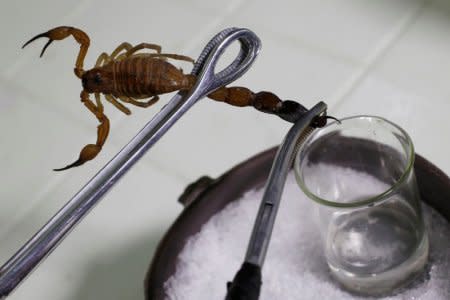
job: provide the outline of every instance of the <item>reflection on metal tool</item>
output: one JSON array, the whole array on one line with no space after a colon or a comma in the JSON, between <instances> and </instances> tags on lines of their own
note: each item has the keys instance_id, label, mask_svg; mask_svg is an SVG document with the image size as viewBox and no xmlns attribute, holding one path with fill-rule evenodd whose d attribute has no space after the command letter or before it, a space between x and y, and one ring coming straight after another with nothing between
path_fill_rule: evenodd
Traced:
<instances>
[{"instance_id":1,"label":"reflection on metal tool","mask_svg":"<svg viewBox=\"0 0 450 300\"><path fill-rule=\"evenodd\" d=\"M194 86L189 92L176 94L164 108L102 169L56 214L11 258L0 269L0 298L6 297L58 244L79 221L83 218L110 188L114 186L117 182L144 154L150 147L154 145L175 122L193 105L199 100L215 90L232 82L244 74L253 63L260 49L260 40L254 33L247 29L229 28L217 34L206 46L196 62L193 69L192 74L197 76L198 80ZM239 54L231 64L220 72L215 73L215 67L222 53L235 41L239 41L241 46Z\"/></svg>"}]
</instances>

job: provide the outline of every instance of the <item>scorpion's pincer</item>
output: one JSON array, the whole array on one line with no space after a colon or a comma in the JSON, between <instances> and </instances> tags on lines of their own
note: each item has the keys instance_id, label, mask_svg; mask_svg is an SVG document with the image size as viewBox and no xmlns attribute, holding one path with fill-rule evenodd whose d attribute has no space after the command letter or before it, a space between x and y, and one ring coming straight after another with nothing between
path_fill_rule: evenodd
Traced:
<instances>
[{"instance_id":1,"label":"scorpion's pincer","mask_svg":"<svg viewBox=\"0 0 450 300\"><path fill-rule=\"evenodd\" d=\"M74 162L62 168L52 169L55 171L61 171L66 170L73 167L79 166L83 164L87 161L91 160L97 156L97 155L101 150L101 146L100 146L93 144L89 144L84 147L80 153L79 158Z\"/></svg>"},{"instance_id":2,"label":"scorpion's pincer","mask_svg":"<svg viewBox=\"0 0 450 300\"><path fill-rule=\"evenodd\" d=\"M32 38L23 45L22 48L26 47L29 44L37 39L44 37L49 39L43 48L39 56L42 57L45 51L50 44L55 40L62 40L66 38L71 35L75 38L75 39L82 47L87 49L89 45L90 41L88 36L82 31L76 28L68 26L60 26L43 33L39 34ZM85 52L84 48L82 51ZM77 67L82 67L81 65Z\"/></svg>"},{"instance_id":3,"label":"scorpion's pincer","mask_svg":"<svg viewBox=\"0 0 450 300\"><path fill-rule=\"evenodd\" d=\"M25 43L22 47L22 49L32 42L42 37L47 37L48 39L48 32L46 33L42 33L34 37ZM53 39L49 38L49 40L46 44L42 50L40 54L40 57L42 57L46 49L53 41Z\"/></svg>"}]
</instances>

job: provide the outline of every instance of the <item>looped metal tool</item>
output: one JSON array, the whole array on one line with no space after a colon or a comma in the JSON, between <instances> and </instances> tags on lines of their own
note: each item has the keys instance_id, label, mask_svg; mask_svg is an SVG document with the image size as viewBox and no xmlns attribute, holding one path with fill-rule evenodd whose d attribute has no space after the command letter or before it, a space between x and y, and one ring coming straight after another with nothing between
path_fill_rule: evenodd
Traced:
<instances>
[{"instance_id":1,"label":"looped metal tool","mask_svg":"<svg viewBox=\"0 0 450 300\"><path fill-rule=\"evenodd\" d=\"M192 72L198 79L193 88L187 93L178 92L163 109L108 163L57 213L11 258L0 268L0 299L6 297L58 244L70 231L117 182L145 153L152 146L160 139L183 114L199 100L220 87L228 84L240 77L247 71L254 61L260 50L260 39L248 29L228 28L216 35L206 46L196 62ZM232 63L219 73L214 72L216 65L223 52L235 41L239 41L241 46L240 52Z\"/></svg>"}]
</instances>

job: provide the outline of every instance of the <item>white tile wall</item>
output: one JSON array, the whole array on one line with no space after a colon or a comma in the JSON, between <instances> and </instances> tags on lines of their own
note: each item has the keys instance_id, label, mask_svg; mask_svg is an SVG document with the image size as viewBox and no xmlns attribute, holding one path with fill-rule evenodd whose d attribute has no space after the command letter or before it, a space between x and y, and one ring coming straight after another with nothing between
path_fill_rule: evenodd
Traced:
<instances>
[{"instance_id":1,"label":"white tile wall","mask_svg":"<svg viewBox=\"0 0 450 300\"><path fill-rule=\"evenodd\" d=\"M73 25L83 29L91 36L91 45L85 64L88 69L102 51L110 52L121 42L128 41L134 44L143 41L161 44L165 52L180 53L196 57L203 46L215 33L228 26L246 26L259 35L264 47L253 68L236 83L256 90L271 90L284 99L295 99L310 107L320 99L328 103L330 114L340 117L357 114L374 114L383 116L403 126L413 138L417 151L450 174L448 133L450 129L449 115L450 25L450 2L446 0L352 1L255 1L199 1L50 1L33 2L20 0L3 3L0 10L2 48L0 58L0 161L3 172L0 176L0 263L5 261L24 242L121 148L172 96L163 96L158 104L146 109L132 108L134 115L127 117L106 103L106 111L112 122L110 138L98 158L82 167L59 173L50 170L75 160L82 146L95 140L97 121L79 102L80 82L72 73L78 46L71 40L56 42L49 47L44 57L38 59L44 41L38 41L21 51L22 44L34 35L60 25ZM280 142L289 125L272 116L264 115L251 109L238 109L205 99L191 110L105 198L66 240L9 299L143 299L142 280L158 240L182 209L175 201L186 185L204 174L217 176L244 159ZM189 64L180 64L185 70L189 70Z\"/></svg>"}]
</instances>

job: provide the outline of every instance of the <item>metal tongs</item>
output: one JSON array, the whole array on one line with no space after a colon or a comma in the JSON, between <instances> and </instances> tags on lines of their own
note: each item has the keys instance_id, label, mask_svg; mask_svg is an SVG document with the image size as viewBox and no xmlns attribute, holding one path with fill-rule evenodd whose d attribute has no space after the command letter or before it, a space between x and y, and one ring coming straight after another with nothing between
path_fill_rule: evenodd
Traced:
<instances>
[{"instance_id":1,"label":"metal tongs","mask_svg":"<svg viewBox=\"0 0 450 300\"><path fill-rule=\"evenodd\" d=\"M288 173L291 169L298 148L308 135L312 132L314 128L326 125L322 124L319 126L313 124L319 117L326 118L326 113L327 105L321 101L311 109L298 117L294 124L288 132L277 152L266 184L264 193L249 242L244 262L232 281L228 283L228 291L226 296L226 300L236 300L240 299L253 300L258 300L262 281L261 271L268 248L278 209Z\"/></svg>"},{"instance_id":2,"label":"metal tongs","mask_svg":"<svg viewBox=\"0 0 450 300\"><path fill-rule=\"evenodd\" d=\"M207 44L197 60L191 73L197 77L197 81L194 87L188 92L178 92L163 109L108 163L57 213L17 252L0 269L0 300L5 297L16 288L19 284L59 243L119 180L170 128L181 116L199 100L215 90L232 82L241 76L249 69L259 52L261 46L259 38L250 30L238 28L228 28L219 33ZM228 46L238 40L241 46L239 54L231 64L219 73L215 73L215 68L219 59Z\"/></svg>"}]
</instances>

